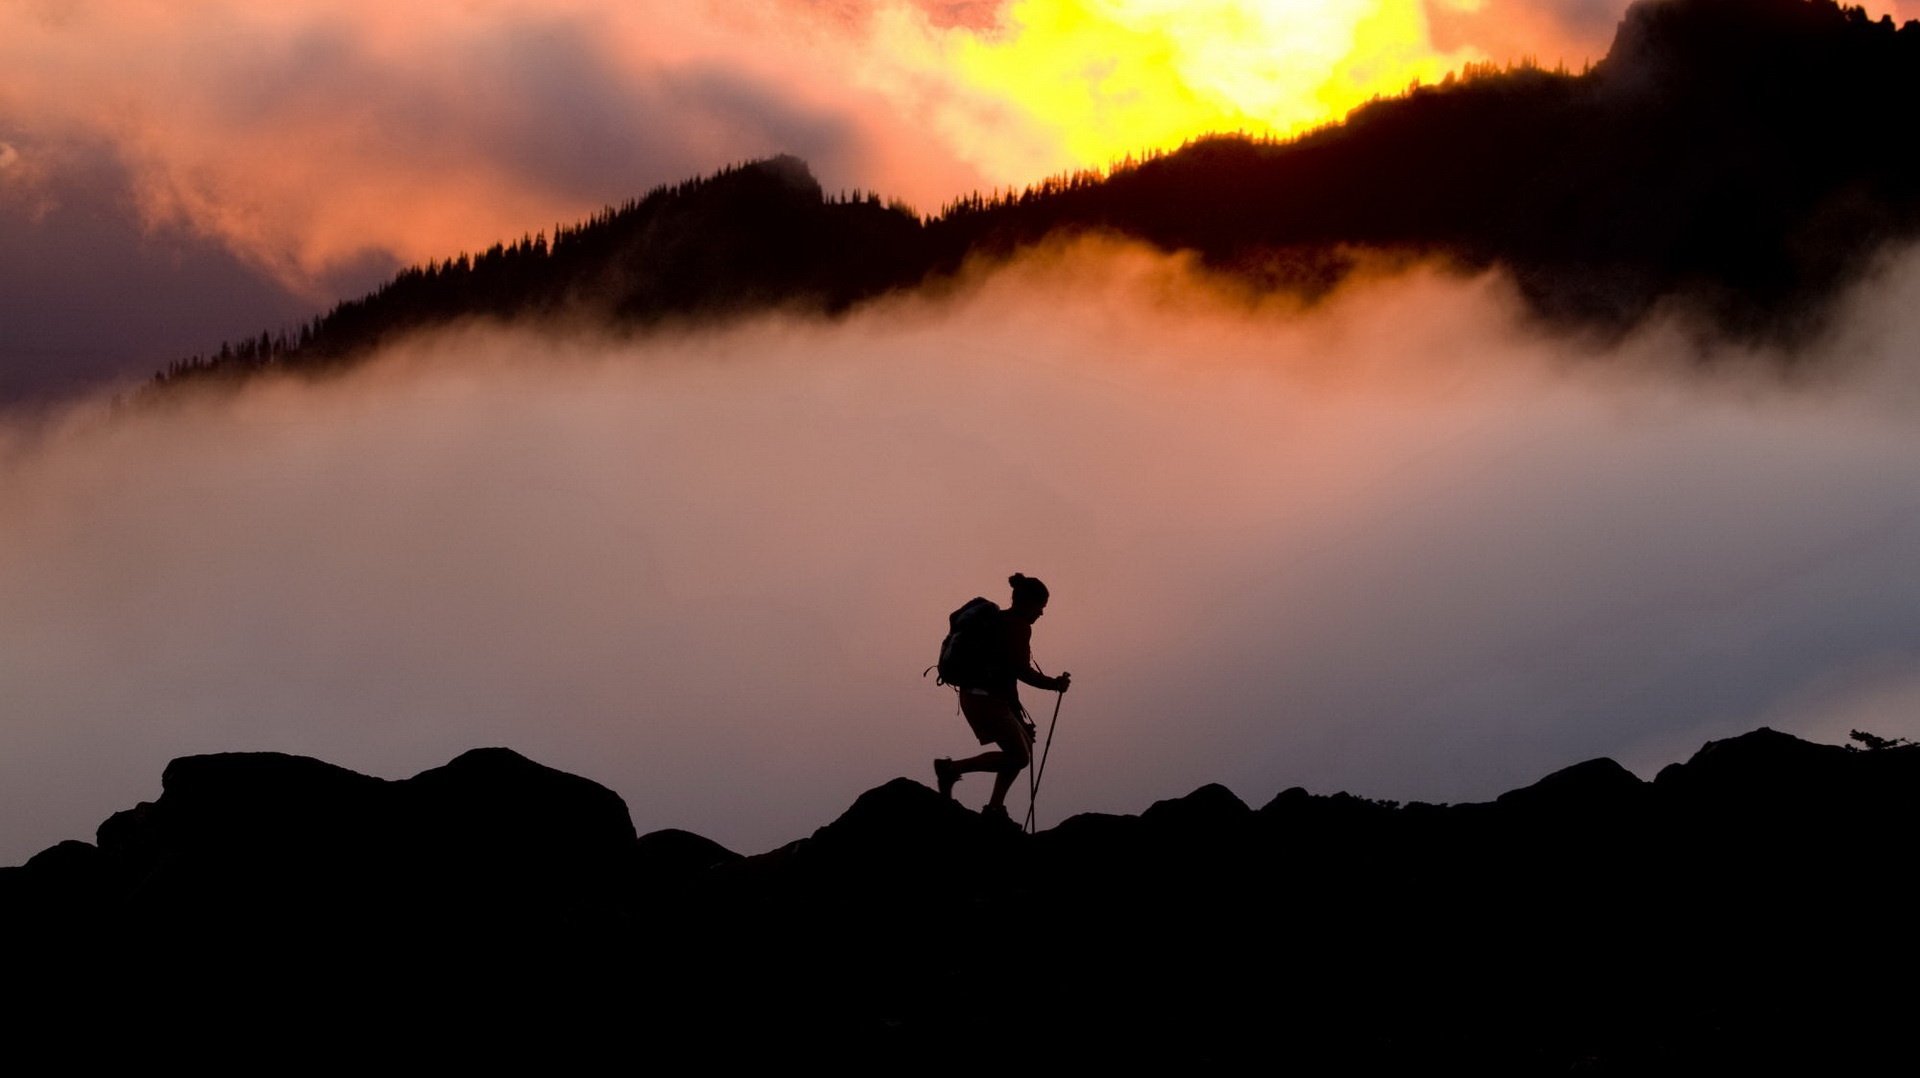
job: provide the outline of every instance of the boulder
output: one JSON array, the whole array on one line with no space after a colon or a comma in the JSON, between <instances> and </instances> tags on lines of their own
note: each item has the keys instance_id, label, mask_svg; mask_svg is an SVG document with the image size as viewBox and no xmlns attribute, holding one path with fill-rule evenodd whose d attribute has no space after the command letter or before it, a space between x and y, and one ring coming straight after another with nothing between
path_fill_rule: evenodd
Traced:
<instances>
[{"instance_id":1,"label":"boulder","mask_svg":"<svg viewBox=\"0 0 1920 1078\"><path fill-rule=\"evenodd\" d=\"M1646 783L1610 758L1596 758L1558 770L1530 785L1499 795L1495 803L1510 811L1542 812L1558 815L1580 815L1617 809L1646 793Z\"/></svg>"}]
</instances>

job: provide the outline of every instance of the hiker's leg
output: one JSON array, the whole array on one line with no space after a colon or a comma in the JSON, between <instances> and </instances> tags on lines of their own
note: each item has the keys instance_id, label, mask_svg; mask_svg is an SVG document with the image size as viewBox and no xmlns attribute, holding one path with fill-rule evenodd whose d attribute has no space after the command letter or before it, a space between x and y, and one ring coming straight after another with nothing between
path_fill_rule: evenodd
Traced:
<instances>
[{"instance_id":1,"label":"hiker's leg","mask_svg":"<svg viewBox=\"0 0 1920 1078\"><path fill-rule=\"evenodd\" d=\"M990 751L964 761L954 761L960 772L993 771L997 776L988 805L1001 806L1016 777L1029 763L1031 756L1030 742L1017 708L1007 702L978 694L962 693L961 709L980 740L998 745L998 751Z\"/></svg>"},{"instance_id":2,"label":"hiker's leg","mask_svg":"<svg viewBox=\"0 0 1920 1078\"><path fill-rule=\"evenodd\" d=\"M953 765L959 773L998 771L1004 763L1002 750L1006 742L1010 710L1005 703L980 694L964 692L960 696L960 708L969 725L983 745L991 743L1000 747L963 760L954 760Z\"/></svg>"},{"instance_id":3,"label":"hiker's leg","mask_svg":"<svg viewBox=\"0 0 1920 1078\"><path fill-rule=\"evenodd\" d=\"M997 771L1002 767L1004 752L995 750L962 760L954 760L953 765L958 772L963 773L989 771Z\"/></svg>"},{"instance_id":4,"label":"hiker's leg","mask_svg":"<svg viewBox=\"0 0 1920 1078\"><path fill-rule=\"evenodd\" d=\"M1003 750L996 755L1002 757L988 805L1002 806L1006 796L1020 772L1027 767L1031 759L1031 747L1023 729L1019 729L1015 719L1016 728L1008 739L1002 740Z\"/></svg>"}]
</instances>

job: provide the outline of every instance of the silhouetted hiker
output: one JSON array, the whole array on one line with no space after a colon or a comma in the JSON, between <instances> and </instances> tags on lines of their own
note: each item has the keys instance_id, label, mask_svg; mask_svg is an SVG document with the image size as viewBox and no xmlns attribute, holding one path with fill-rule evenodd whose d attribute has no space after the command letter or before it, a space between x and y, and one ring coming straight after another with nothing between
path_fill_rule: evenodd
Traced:
<instances>
[{"instance_id":1,"label":"silhouetted hiker","mask_svg":"<svg viewBox=\"0 0 1920 1078\"><path fill-rule=\"evenodd\" d=\"M1033 664L1030 647L1032 627L1047 606L1049 591L1041 581L1015 572L1008 580L1012 588L1012 604L1004 611L984 599L974 599L950 618L952 628L940 662L941 681L958 689L960 709L981 744L994 744L998 748L963 760L935 759L934 766L940 794L951 797L954 784L967 772L993 771L996 775L993 790L981 814L1010 820L1003 800L1016 777L1031 762L1034 727L1019 700L1017 685L1020 680L1041 689L1063 692L1069 688L1070 674L1048 677Z\"/></svg>"}]
</instances>

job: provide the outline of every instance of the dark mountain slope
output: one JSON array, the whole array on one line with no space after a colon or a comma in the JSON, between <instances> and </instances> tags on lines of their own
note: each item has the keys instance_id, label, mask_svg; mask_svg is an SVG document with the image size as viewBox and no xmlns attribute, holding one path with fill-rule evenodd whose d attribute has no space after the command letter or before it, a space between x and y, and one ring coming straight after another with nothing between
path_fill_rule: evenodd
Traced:
<instances>
[{"instance_id":1,"label":"dark mountain slope","mask_svg":"<svg viewBox=\"0 0 1920 1078\"><path fill-rule=\"evenodd\" d=\"M979 1066L1254 1066L1322 1073L1867 1073L1911 1059L1916 941L1904 914L1919 876L1906 841L1920 813L1920 746L1851 752L1764 730L1709 745L1647 784L1604 759L1573 766L1486 805L1402 805L1289 789L1256 811L1217 785L1130 816L1078 816L1033 837L1003 828L905 778L877 787L811 837L744 859L685 831L635 836L622 803L610 791L493 748L397 783L279 754L230 754L174 761L159 800L108 819L96 845L65 842L0 875L16 1050L48 1045L116 1064L183 1053L202 1065L315 1066L369 1058L474 1065L905 1067L920 1072Z\"/></svg>"},{"instance_id":2,"label":"dark mountain slope","mask_svg":"<svg viewBox=\"0 0 1920 1078\"><path fill-rule=\"evenodd\" d=\"M869 200L827 202L817 182L797 158L781 157L729 169L711 177L660 190L578 226L492 248L479 254L406 270L372 295L342 304L299 331L225 346L220 354L175 368L162 378L247 370L271 364L320 369L342 362L411 330L472 318L583 318L638 326L783 308L832 313L905 280L920 226L910 214Z\"/></svg>"},{"instance_id":3,"label":"dark mountain slope","mask_svg":"<svg viewBox=\"0 0 1920 1078\"><path fill-rule=\"evenodd\" d=\"M984 210L984 230L1009 229L1024 242L1064 226L1102 227L1171 249L1194 249L1219 268L1253 276L1278 265L1282 282L1311 285L1337 279L1342 247L1368 247L1428 254L1474 268L1501 266L1514 274L1539 315L1567 324L1619 330L1669 296L1699 307L1719 329L1740 338L1790 341L1817 325L1824 304L1888 238L1912 236L1920 222L1920 147L1901 134L1920 105L1920 22L1897 32L1890 21L1868 22L1859 10L1800 0L1664 0L1629 8L1606 60L1582 77L1526 69L1427 89L1358 109L1342 124L1283 146L1217 138L1049 198Z\"/></svg>"},{"instance_id":4,"label":"dark mountain slope","mask_svg":"<svg viewBox=\"0 0 1920 1078\"><path fill-rule=\"evenodd\" d=\"M1743 341L1794 343L1818 329L1836 292L1863 272L1886 243L1920 234L1920 144L1907 134L1920 103L1920 22L1897 28L1826 0L1644 0L1627 11L1607 59L1582 76L1525 68L1455 80L1359 108L1343 123L1283 144L1214 137L1100 176L1063 177L1011 196L965 198L925 222L871 195L829 200L797 159L773 158L665 189L575 227L415 270L291 334L267 335L174 365L158 381L243 374L260 368L327 369L408 331L464 318L574 318L634 328L776 310L837 314L865 300L951 275L970 259L1005 257L1054 235L1098 230L1201 256L1207 264L1254 287L1320 295L1373 252L1511 272L1539 317L1559 327L1617 334L1668 302L1703 315L1703 326Z\"/></svg>"}]
</instances>

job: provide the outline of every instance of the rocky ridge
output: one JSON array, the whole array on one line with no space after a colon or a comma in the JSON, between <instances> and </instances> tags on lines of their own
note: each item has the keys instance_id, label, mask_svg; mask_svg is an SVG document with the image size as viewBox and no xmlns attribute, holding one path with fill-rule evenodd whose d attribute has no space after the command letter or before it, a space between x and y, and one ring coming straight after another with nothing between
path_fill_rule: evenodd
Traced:
<instances>
[{"instance_id":1,"label":"rocky ridge","mask_svg":"<svg viewBox=\"0 0 1920 1078\"><path fill-rule=\"evenodd\" d=\"M1031 837L995 825L911 779L881 784L813 835L751 858L681 830L639 835L613 792L498 748L480 749L404 781L382 781L309 759L258 752L186 757L167 766L161 798L108 818L93 843L63 842L0 875L12 981L36 1035L115 1029L90 1052L134 1056L186 1037L207 1059L239 1062L297 1045L313 1059L377 1051L446 1061L830 1061L939 1069L1021 1058L1077 1064L1266 1065L1366 1071L1469 1066L1481 1073L1695 1073L1758 1065L1869 1066L1907 1053L1914 943L1901 918L1917 877L1905 841L1920 810L1920 746L1856 752L1763 729L1708 745L1646 783L1607 759L1577 764L1488 803L1436 806L1287 790L1256 809L1215 784L1132 815L1083 814Z\"/></svg>"}]
</instances>

